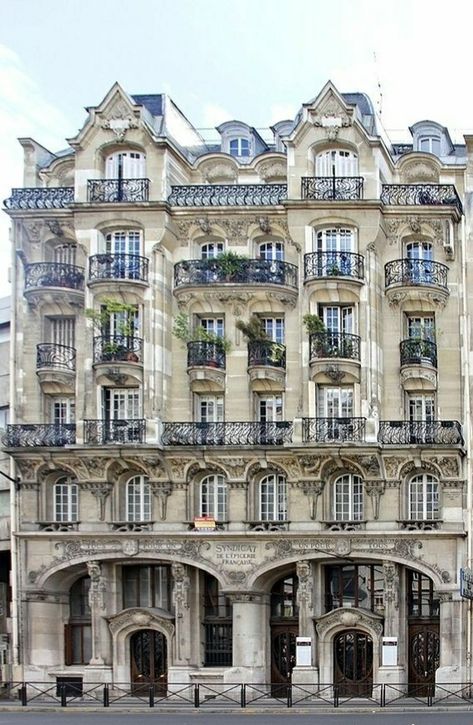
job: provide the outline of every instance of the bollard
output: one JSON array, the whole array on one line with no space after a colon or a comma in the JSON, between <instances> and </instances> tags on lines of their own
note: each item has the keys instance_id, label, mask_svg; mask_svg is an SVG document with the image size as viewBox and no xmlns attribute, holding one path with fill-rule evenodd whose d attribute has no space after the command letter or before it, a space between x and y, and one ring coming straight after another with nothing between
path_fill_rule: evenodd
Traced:
<instances>
[{"instance_id":1,"label":"bollard","mask_svg":"<svg viewBox=\"0 0 473 725\"><path fill-rule=\"evenodd\" d=\"M288 685L287 688L287 707L290 708L292 707L292 685Z\"/></svg>"},{"instance_id":2,"label":"bollard","mask_svg":"<svg viewBox=\"0 0 473 725\"><path fill-rule=\"evenodd\" d=\"M19 697L21 701L21 705L23 706L27 706L27 688L25 683L24 683L20 686L19 693Z\"/></svg>"},{"instance_id":3,"label":"bollard","mask_svg":"<svg viewBox=\"0 0 473 725\"><path fill-rule=\"evenodd\" d=\"M103 706L106 708L110 707L109 706L109 691L108 684L106 684L104 685L103 696Z\"/></svg>"},{"instance_id":4,"label":"bollard","mask_svg":"<svg viewBox=\"0 0 473 725\"><path fill-rule=\"evenodd\" d=\"M154 685L151 685L149 689L149 707L152 708L154 707L155 703L155 689Z\"/></svg>"},{"instance_id":5,"label":"bollard","mask_svg":"<svg viewBox=\"0 0 473 725\"><path fill-rule=\"evenodd\" d=\"M334 685L333 692L334 704L334 708L338 708L339 704L339 696L338 685Z\"/></svg>"},{"instance_id":6,"label":"bollard","mask_svg":"<svg viewBox=\"0 0 473 725\"><path fill-rule=\"evenodd\" d=\"M60 697L61 707L67 707L67 698L66 687L63 683L60 687Z\"/></svg>"},{"instance_id":7,"label":"bollard","mask_svg":"<svg viewBox=\"0 0 473 725\"><path fill-rule=\"evenodd\" d=\"M241 708L245 708L246 706L246 685L244 682L241 686L240 698L240 702Z\"/></svg>"}]
</instances>

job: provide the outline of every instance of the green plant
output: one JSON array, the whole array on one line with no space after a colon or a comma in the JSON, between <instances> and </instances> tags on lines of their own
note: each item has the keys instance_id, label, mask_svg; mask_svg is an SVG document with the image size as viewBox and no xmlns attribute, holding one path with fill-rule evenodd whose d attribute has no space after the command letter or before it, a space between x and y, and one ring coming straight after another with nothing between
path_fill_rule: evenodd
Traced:
<instances>
[{"instance_id":1,"label":"green plant","mask_svg":"<svg viewBox=\"0 0 473 725\"><path fill-rule=\"evenodd\" d=\"M135 333L137 309L134 305L121 302L105 297L99 311L88 307L85 311L85 316L89 319L100 334L103 335L106 330L110 328L110 321L112 317L116 315L119 320L115 330L116 334L128 337L133 337ZM110 341L110 345L115 344Z\"/></svg>"},{"instance_id":2,"label":"green plant","mask_svg":"<svg viewBox=\"0 0 473 725\"><path fill-rule=\"evenodd\" d=\"M225 278L230 281L236 276L243 271L248 260L248 258L231 251L227 251L217 255L214 259L208 260L218 271Z\"/></svg>"},{"instance_id":3,"label":"green plant","mask_svg":"<svg viewBox=\"0 0 473 725\"><path fill-rule=\"evenodd\" d=\"M305 326L307 334L310 335L322 332L326 332L326 328L324 323L322 319L318 315L314 314L307 313L303 318L303 323Z\"/></svg>"},{"instance_id":4,"label":"green plant","mask_svg":"<svg viewBox=\"0 0 473 725\"><path fill-rule=\"evenodd\" d=\"M227 353L231 351L231 343L227 338L218 336L214 333L208 331L200 325L192 327L188 314L181 312L175 318L172 332L174 336L186 344L189 342L206 342L215 344L219 351Z\"/></svg>"},{"instance_id":5,"label":"green plant","mask_svg":"<svg viewBox=\"0 0 473 725\"><path fill-rule=\"evenodd\" d=\"M253 315L247 323L239 318L236 322L237 329L242 332L242 333L248 342L265 341L263 340L269 341L269 338L265 330L262 320L257 315Z\"/></svg>"}]
</instances>

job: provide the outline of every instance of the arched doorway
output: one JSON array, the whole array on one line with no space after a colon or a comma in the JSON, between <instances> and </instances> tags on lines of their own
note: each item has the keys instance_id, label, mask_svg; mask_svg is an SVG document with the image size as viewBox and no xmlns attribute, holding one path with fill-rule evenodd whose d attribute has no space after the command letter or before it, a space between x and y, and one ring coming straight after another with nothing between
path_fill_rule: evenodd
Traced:
<instances>
[{"instance_id":1,"label":"arched doorway","mask_svg":"<svg viewBox=\"0 0 473 725\"><path fill-rule=\"evenodd\" d=\"M271 673L272 695L276 697L284 697L288 688L283 686L291 682L292 669L295 665L296 657L296 639L299 630L298 623L297 590L298 581L296 574L290 574L276 582L271 591Z\"/></svg>"},{"instance_id":2,"label":"arched doorway","mask_svg":"<svg viewBox=\"0 0 473 725\"><path fill-rule=\"evenodd\" d=\"M372 692L373 676L373 643L371 637L366 633L356 630L346 630L336 635L334 639L334 683L338 688L338 693L340 697L355 696L370 697Z\"/></svg>"},{"instance_id":3,"label":"arched doorway","mask_svg":"<svg viewBox=\"0 0 473 725\"><path fill-rule=\"evenodd\" d=\"M158 631L150 629L136 631L130 638L130 664L131 668L130 677L132 685L132 691L137 694L143 689L148 690L149 685L155 685L157 689L157 694L166 694L167 684L167 643L165 635Z\"/></svg>"}]
</instances>

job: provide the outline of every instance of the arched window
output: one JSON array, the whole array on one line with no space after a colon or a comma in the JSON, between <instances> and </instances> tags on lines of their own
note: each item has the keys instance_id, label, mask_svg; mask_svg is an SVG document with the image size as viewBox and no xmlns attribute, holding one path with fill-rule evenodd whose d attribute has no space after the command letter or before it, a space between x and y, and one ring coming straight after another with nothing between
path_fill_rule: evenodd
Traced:
<instances>
[{"instance_id":1,"label":"arched window","mask_svg":"<svg viewBox=\"0 0 473 725\"><path fill-rule=\"evenodd\" d=\"M258 254L259 258L270 261L284 261L284 245L282 242L272 241L267 241L259 243L258 248Z\"/></svg>"},{"instance_id":2,"label":"arched window","mask_svg":"<svg viewBox=\"0 0 473 725\"><path fill-rule=\"evenodd\" d=\"M72 586L69 593L69 621L65 628L65 665L84 664L88 664L92 656L92 647L91 614L89 600L90 579L87 575L76 581Z\"/></svg>"},{"instance_id":3,"label":"arched window","mask_svg":"<svg viewBox=\"0 0 473 725\"><path fill-rule=\"evenodd\" d=\"M229 145L229 152L231 156L238 157L250 157L250 142L247 138L239 137L230 140Z\"/></svg>"},{"instance_id":4,"label":"arched window","mask_svg":"<svg viewBox=\"0 0 473 725\"><path fill-rule=\"evenodd\" d=\"M131 478L126 484L126 521L131 522L151 521L151 489L149 483L148 478L142 475Z\"/></svg>"},{"instance_id":5,"label":"arched window","mask_svg":"<svg viewBox=\"0 0 473 725\"><path fill-rule=\"evenodd\" d=\"M212 241L205 243L200 246L200 253L201 259L212 259L216 257L224 252L224 243L221 241Z\"/></svg>"},{"instance_id":6,"label":"arched window","mask_svg":"<svg viewBox=\"0 0 473 725\"><path fill-rule=\"evenodd\" d=\"M106 178L113 179L135 179L144 178L146 174L146 157L142 152L127 150L113 153L106 158Z\"/></svg>"},{"instance_id":7,"label":"arched window","mask_svg":"<svg viewBox=\"0 0 473 725\"><path fill-rule=\"evenodd\" d=\"M284 476L276 474L271 474L263 478L259 484L259 513L261 521L287 521L287 482Z\"/></svg>"},{"instance_id":8,"label":"arched window","mask_svg":"<svg viewBox=\"0 0 473 725\"><path fill-rule=\"evenodd\" d=\"M315 164L315 175L318 177L349 177L358 175L358 158L356 154L348 150L336 149L330 149L316 155Z\"/></svg>"},{"instance_id":9,"label":"arched window","mask_svg":"<svg viewBox=\"0 0 473 725\"><path fill-rule=\"evenodd\" d=\"M201 481L200 486L199 515L215 518L215 520L223 522L227 519L227 485L225 479L222 475L209 475Z\"/></svg>"},{"instance_id":10,"label":"arched window","mask_svg":"<svg viewBox=\"0 0 473 725\"><path fill-rule=\"evenodd\" d=\"M439 482L437 478L429 474L420 474L413 477L409 482L409 518L413 520L436 520L439 516Z\"/></svg>"},{"instance_id":11,"label":"arched window","mask_svg":"<svg viewBox=\"0 0 473 725\"><path fill-rule=\"evenodd\" d=\"M346 474L336 479L333 485L333 504L334 520L339 521L360 521L363 517L363 481L359 476L351 474Z\"/></svg>"},{"instance_id":12,"label":"arched window","mask_svg":"<svg viewBox=\"0 0 473 725\"><path fill-rule=\"evenodd\" d=\"M106 254L119 254L140 255L141 251L141 234L140 230L117 230L107 234L105 238L106 244Z\"/></svg>"},{"instance_id":13,"label":"arched window","mask_svg":"<svg viewBox=\"0 0 473 725\"><path fill-rule=\"evenodd\" d=\"M54 262L63 264L76 265L76 257L77 245L68 243L70 244L62 244L54 246Z\"/></svg>"},{"instance_id":14,"label":"arched window","mask_svg":"<svg viewBox=\"0 0 473 725\"><path fill-rule=\"evenodd\" d=\"M74 522L78 521L79 500L79 491L77 483L72 479L68 477L61 477L54 485L54 520L57 522Z\"/></svg>"}]
</instances>

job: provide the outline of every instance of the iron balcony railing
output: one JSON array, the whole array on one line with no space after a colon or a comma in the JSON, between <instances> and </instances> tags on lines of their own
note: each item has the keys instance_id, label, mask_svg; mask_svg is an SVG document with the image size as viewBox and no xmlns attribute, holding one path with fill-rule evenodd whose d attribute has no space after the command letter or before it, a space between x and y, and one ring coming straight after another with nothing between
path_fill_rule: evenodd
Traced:
<instances>
[{"instance_id":1,"label":"iron balcony railing","mask_svg":"<svg viewBox=\"0 0 473 725\"><path fill-rule=\"evenodd\" d=\"M312 278L331 277L347 277L364 280L364 257L360 254L348 252L322 251L304 254L304 276L305 280Z\"/></svg>"},{"instance_id":2,"label":"iron balcony railing","mask_svg":"<svg viewBox=\"0 0 473 725\"><path fill-rule=\"evenodd\" d=\"M337 417L323 418L303 418L303 442L339 443L346 442L357 442L364 441L365 437L366 419L359 417L349 417L335 418Z\"/></svg>"},{"instance_id":3,"label":"iron balcony railing","mask_svg":"<svg viewBox=\"0 0 473 725\"><path fill-rule=\"evenodd\" d=\"M414 339L403 340L400 344L400 356L401 366L423 364L427 363L436 368L437 366L437 347L436 343L429 340L418 339Z\"/></svg>"},{"instance_id":4,"label":"iron balcony railing","mask_svg":"<svg viewBox=\"0 0 473 725\"><path fill-rule=\"evenodd\" d=\"M385 264L385 286L387 288L393 285L431 285L448 289L447 280L448 267L441 263L430 260L414 259L405 258L392 261Z\"/></svg>"},{"instance_id":5,"label":"iron balcony railing","mask_svg":"<svg viewBox=\"0 0 473 725\"><path fill-rule=\"evenodd\" d=\"M110 444L138 444L146 442L146 419L89 419L84 421L84 440L85 444L97 445Z\"/></svg>"},{"instance_id":6,"label":"iron balcony railing","mask_svg":"<svg viewBox=\"0 0 473 725\"><path fill-rule=\"evenodd\" d=\"M433 421L380 421L379 427L378 440L380 443L390 445L404 445L408 444L423 445L463 445L462 427L458 421L443 421L435 420Z\"/></svg>"},{"instance_id":7,"label":"iron balcony railing","mask_svg":"<svg viewBox=\"0 0 473 725\"><path fill-rule=\"evenodd\" d=\"M89 260L89 282L100 280L128 280L146 282L148 281L148 274L149 262L148 258L142 256L131 254L119 254L105 253L92 256Z\"/></svg>"},{"instance_id":8,"label":"iron balcony railing","mask_svg":"<svg viewBox=\"0 0 473 725\"><path fill-rule=\"evenodd\" d=\"M30 188L13 188L11 196L3 202L7 209L56 209L65 208L74 202L74 187L66 187Z\"/></svg>"},{"instance_id":9,"label":"iron balcony railing","mask_svg":"<svg viewBox=\"0 0 473 725\"><path fill-rule=\"evenodd\" d=\"M278 260L250 259L242 258L232 262L231 267L223 260L217 257L212 259L200 259L177 262L174 267L174 283L176 288L186 285L204 285L228 283L251 284L273 284L297 288L297 267L293 264Z\"/></svg>"},{"instance_id":10,"label":"iron balcony railing","mask_svg":"<svg viewBox=\"0 0 473 725\"><path fill-rule=\"evenodd\" d=\"M429 205L448 205L456 207L459 213L463 214L462 204L454 185L446 184L383 184L380 198L382 203L386 205Z\"/></svg>"},{"instance_id":11,"label":"iron balcony railing","mask_svg":"<svg viewBox=\"0 0 473 725\"><path fill-rule=\"evenodd\" d=\"M326 200L332 200L336 201L345 200L357 200L363 198L363 177L339 177L335 176L323 177L302 177L301 182L301 199Z\"/></svg>"},{"instance_id":12,"label":"iron balcony railing","mask_svg":"<svg viewBox=\"0 0 473 725\"><path fill-rule=\"evenodd\" d=\"M11 424L7 425L5 434L2 439L3 444L7 447L62 447L68 445L75 444L76 440L76 427L75 423L63 424Z\"/></svg>"},{"instance_id":13,"label":"iron balcony railing","mask_svg":"<svg viewBox=\"0 0 473 725\"><path fill-rule=\"evenodd\" d=\"M184 446L205 445L225 445L232 446L255 445L281 445L292 442L293 423L284 421L278 422L227 422L211 423L189 422L175 422L163 424L162 445Z\"/></svg>"},{"instance_id":14,"label":"iron balcony railing","mask_svg":"<svg viewBox=\"0 0 473 725\"><path fill-rule=\"evenodd\" d=\"M287 184L230 184L222 185L206 184L204 185L187 185L171 186L171 192L168 198L168 203L175 206L185 207L192 206L259 206L276 205L287 199Z\"/></svg>"},{"instance_id":15,"label":"iron balcony railing","mask_svg":"<svg viewBox=\"0 0 473 725\"><path fill-rule=\"evenodd\" d=\"M25 289L45 287L58 287L79 290L84 290L84 269L78 266L64 263L59 263L40 262L25 265Z\"/></svg>"},{"instance_id":16,"label":"iron balcony railing","mask_svg":"<svg viewBox=\"0 0 473 725\"><path fill-rule=\"evenodd\" d=\"M256 340L248 343L248 367L263 366L267 366L286 369L286 348L283 344L265 340Z\"/></svg>"},{"instance_id":17,"label":"iron balcony railing","mask_svg":"<svg viewBox=\"0 0 473 725\"><path fill-rule=\"evenodd\" d=\"M311 334L309 337L310 359L321 358L343 358L347 359L360 360L360 348L361 338L357 335L338 332L324 331Z\"/></svg>"},{"instance_id":18,"label":"iron balcony railing","mask_svg":"<svg viewBox=\"0 0 473 725\"><path fill-rule=\"evenodd\" d=\"M137 337L122 335L106 335L94 337L93 344L93 357L94 363L113 362L142 362L143 356L143 339Z\"/></svg>"},{"instance_id":19,"label":"iron balcony railing","mask_svg":"<svg viewBox=\"0 0 473 725\"><path fill-rule=\"evenodd\" d=\"M187 367L211 367L221 369L225 369L226 356L224 350L217 343L202 341L192 341L187 343Z\"/></svg>"},{"instance_id":20,"label":"iron balcony railing","mask_svg":"<svg viewBox=\"0 0 473 725\"><path fill-rule=\"evenodd\" d=\"M76 368L76 351L73 347L52 343L42 343L37 345L37 352L36 363L37 369L44 368L54 369L70 371L74 372Z\"/></svg>"},{"instance_id":21,"label":"iron balcony railing","mask_svg":"<svg viewBox=\"0 0 473 725\"><path fill-rule=\"evenodd\" d=\"M149 179L145 178L137 178L135 179L110 179L88 180L87 187L88 201L95 203L138 202L145 202L149 200Z\"/></svg>"}]
</instances>

